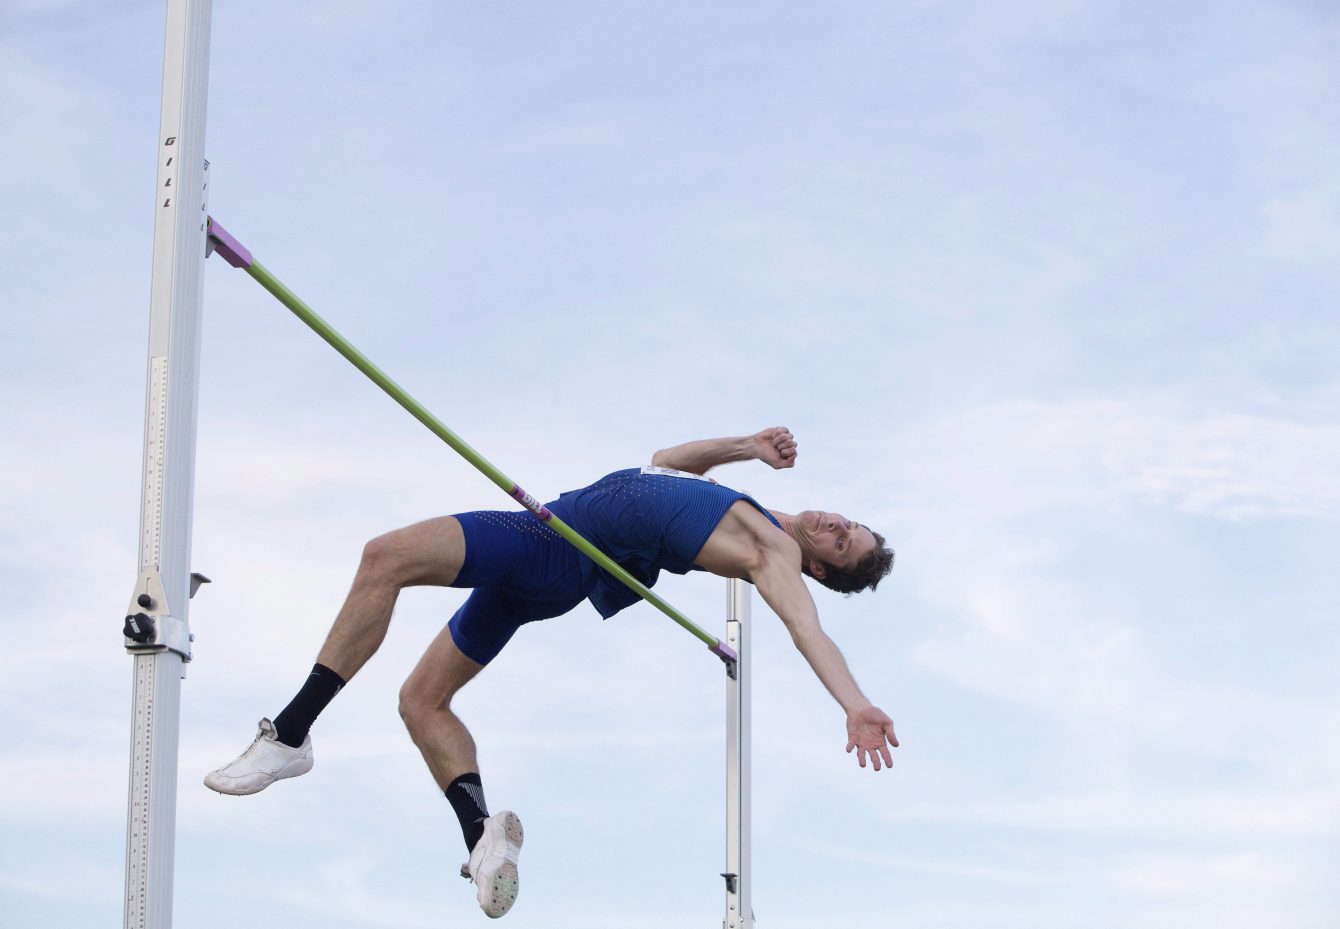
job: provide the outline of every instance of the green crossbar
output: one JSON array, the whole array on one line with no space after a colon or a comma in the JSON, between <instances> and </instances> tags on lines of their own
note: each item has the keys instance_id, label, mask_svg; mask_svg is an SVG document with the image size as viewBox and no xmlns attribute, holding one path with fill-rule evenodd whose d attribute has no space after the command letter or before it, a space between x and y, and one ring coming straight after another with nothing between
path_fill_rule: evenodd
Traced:
<instances>
[{"instance_id":1,"label":"green crossbar","mask_svg":"<svg viewBox=\"0 0 1340 929\"><path fill-rule=\"evenodd\" d=\"M599 566L703 642L731 668L738 657L732 648L697 625L635 578L520 487L446 426L387 375L257 261L250 252L210 217L209 240L212 250L219 252L231 266L242 268L293 313L400 405L501 489L523 505Z\"/></svg>"}]
</instances>

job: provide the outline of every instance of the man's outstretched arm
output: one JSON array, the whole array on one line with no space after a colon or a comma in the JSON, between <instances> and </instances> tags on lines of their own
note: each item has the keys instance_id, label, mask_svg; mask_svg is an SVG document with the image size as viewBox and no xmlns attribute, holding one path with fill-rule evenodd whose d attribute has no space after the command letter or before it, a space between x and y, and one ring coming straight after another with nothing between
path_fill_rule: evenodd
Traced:
<instances>
[{"instance_id":1,"label":"man's outstretched arm","mask_svg":"<svg viewBox=\"0 0 1340 929\"><path fill-rule=\"evenodd\" d=\"M877 772L882 765L892 766L892 757L888 746L899 747L891 719L862 693L838 647L821 628L813 600L800 575L798 559L785 552L767 553L753 573L752 580L764 599L786 626L795 644L825 687L846 712L848 736L847 752L857 749L860 766L865 767L868 754Z\"/></svg>"},{"instance_id":2,"label":"man's outstretched arm","mask_svg":"<svg viewBox=\"0 0 1340 929\"><path fill-rule=\"evenodd\" d=\"M794 467L797 454L796 442L789 430L783 427L773 427L749 436L694 441L658 451L652 458L653 465L702 475L716 466L736 461L761 460L775 469Z\"/></svg>"}]
</instances>

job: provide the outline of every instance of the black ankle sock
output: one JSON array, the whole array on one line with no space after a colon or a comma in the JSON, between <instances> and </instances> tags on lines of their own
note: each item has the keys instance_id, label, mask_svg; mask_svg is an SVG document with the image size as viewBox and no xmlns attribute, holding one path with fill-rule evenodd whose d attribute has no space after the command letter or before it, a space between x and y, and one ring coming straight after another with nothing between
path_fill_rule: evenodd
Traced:
<instances>
[{"instance_id":1,"label":"black ankle sock","mask_svg":"<svg viewBox=\"0 0 1340 929\"><path fill-rule=\"evenodd\" d=\"M484 831L484 820L489 818L480 777L478 773L466 773L454 779L444 792L459 820L468 851L472 851Z\"/></svg>"},{"instance_id":2,"label":"black ankle sock","mask_svg":"<svg viewBox=\"0 0 1340 929\"><path fill-rule=\"evenodd\" d=\"M319 663L314 665L311 673L297 694L284 710L273 719L278 740L292 747L299 747L305 739L314 721L346 683L336 672Z\"/></svg>"}]
</instances>

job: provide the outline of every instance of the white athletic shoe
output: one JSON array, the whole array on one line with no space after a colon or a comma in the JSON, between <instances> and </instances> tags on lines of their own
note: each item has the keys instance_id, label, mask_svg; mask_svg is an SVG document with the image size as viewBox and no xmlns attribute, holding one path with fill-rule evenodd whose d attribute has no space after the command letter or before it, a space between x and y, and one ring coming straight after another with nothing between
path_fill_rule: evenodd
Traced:
<instances>
[{"instance_id":1,"label":"white athletic shoe","mask_svg":"<svg viewBox=\"0 0 1340 929\"><path fill-rule=\"evenodd\" d=\"M295 748L278 741L273 723L267 718L259 722L257 735L252 743L237 759L205 776L204 785L222 794L237 795L249 795L259 792L278 780L306 774L313 766L313 755L310 733L300 747Z\"/></svg>"},{"instance_id":2,"label":"white athletic shoe","mask_svg":"<svg viewBox=\"0 0 1340 929\"><path fill-rule=\"evenodd\" d=\"M521 821L512 811L503 811L487 818L484 822L484 833L473 849L469 860L461 869L462 876L470 878L477 886L477 899L485 914L491 918L498 918L506 914L515 902L519 887L517 863L524 836Z\"/></svg>"}]
</instances>

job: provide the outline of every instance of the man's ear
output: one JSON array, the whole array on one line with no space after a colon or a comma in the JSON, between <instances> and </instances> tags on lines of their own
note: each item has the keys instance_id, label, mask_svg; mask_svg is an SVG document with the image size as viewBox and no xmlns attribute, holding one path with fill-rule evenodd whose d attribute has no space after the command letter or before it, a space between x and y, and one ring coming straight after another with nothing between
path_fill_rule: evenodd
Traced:
<instances>
[{"instance_id":1,"label":"man's ear","mask_svg":"<svg viewBox=\"0 0 1340 929\"><path fill-rule=\"evenodd\" d=\"M817 559L809 559L808 566L809 574L817 580L823 580L826 575L826 567L824 563Z\"/></svg>"}]
</instances>

